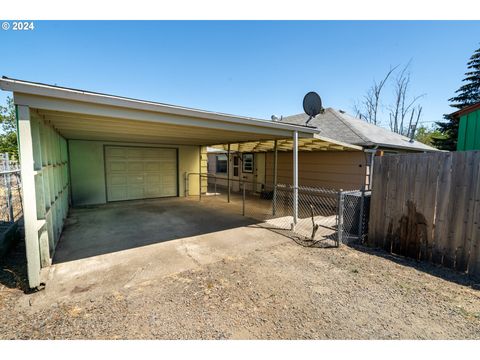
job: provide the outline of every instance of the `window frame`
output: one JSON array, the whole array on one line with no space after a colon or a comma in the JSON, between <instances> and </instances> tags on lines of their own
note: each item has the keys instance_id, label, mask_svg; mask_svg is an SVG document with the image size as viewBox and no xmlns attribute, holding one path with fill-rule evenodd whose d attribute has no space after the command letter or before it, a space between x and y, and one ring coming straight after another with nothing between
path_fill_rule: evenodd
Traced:
<instances>
[{"instance_id":1,"label":"window frame","mask_svg":"<svg viewBox=\"0 0 480 360\"><path fill-rule=\"evenodd\" d=\"M228 170L228 156L225 154L216 154L215 157L216 158L215 165L215 173L218 174L227 174ZM219 162L224 162L225 164L225 171L219 171ZM221 156L223 157L224 155L225 159L219 160L219 156L220 158Z\"/></svg>"},{"instance_id":2,"label":"window frame","mask_svg":"<svg viewBox=\"0 0 480 360\"><path fill-rule=\"evenodd\" d=\"M253 173L254 171L254 154L252 153L243 153L242 156L242 172L245 173ZM251 168L250 170L246 170L245 165L250 161L246 161L246 157L249 156L251 157Z\"/></svg>"}]
</instances>

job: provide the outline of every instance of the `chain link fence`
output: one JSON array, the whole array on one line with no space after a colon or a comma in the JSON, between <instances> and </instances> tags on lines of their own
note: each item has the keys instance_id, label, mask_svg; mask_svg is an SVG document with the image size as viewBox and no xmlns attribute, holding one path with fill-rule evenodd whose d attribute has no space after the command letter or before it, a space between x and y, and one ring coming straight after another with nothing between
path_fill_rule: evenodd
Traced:
<instances>
[{"instance_id":1,"label":"chain link fence","mask_svg":"<svg viewBox=\"0 0 480 360\"><path fill-rule=\"evenodd\" d=\"M5 223L16 222L22 217L23 213L21 193L21 183L20 170L18 162L10 160L8 154L0 154L0 222Z\"/></svg>"},{"instance_id":2,"label":"chain link fence","mask_svg":"<svg viewBox=\"0 0 480 360\"><path fill-rule=\"evenodd\" d=\"M6 255L13 243L18 240L19 236L18 227L18 222L23 215L21 192L21 179L19 165L17 162L10 160L8 154L0 154L0 258Z\"/></svg>"},{"instance_id":3,"label":"chain link fence","mask_svg":"<svg viewBox=\"0 0 480 360\"><path fill-rule=\"evenodd\" d=\"M298 206L296 223L294 217L294 187L288 184L279 184L275 186L263 183L232 179L228 180L224 177L208 174L189 173L185 175L185 182L186 196L190 195L190 190L194 184L202 189L201 194L189 197L208 204L222 206L227 211L232 211L258 221L258 225L287 236L305 246L328 247L335 247L340 243L363 242L367 232L369 196L369 192L361 191L343 191L318 187L298 186Z\"/></svg>"}]
</instances>

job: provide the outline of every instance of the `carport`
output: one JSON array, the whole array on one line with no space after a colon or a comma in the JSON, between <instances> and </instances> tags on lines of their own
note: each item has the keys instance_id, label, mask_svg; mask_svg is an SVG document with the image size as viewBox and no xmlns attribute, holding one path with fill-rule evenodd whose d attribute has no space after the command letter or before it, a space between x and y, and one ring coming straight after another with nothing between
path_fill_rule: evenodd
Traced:
<instances>
[{"instance_id":1,"label":"carport","mask_svg":"<svg viewBox=\"0 0 480 360\"><path fill-rule=\"evenodd\" d=\"M288 141L291 145L295 165L298 158L299 141L315 138L316 130L308 127L211 112L164 104L2 77L0 81L0 89L13 92L17 115L23 195L25 234L29 284L31 288L38 287L42 281L42 269L50 267L70 207L97 205L124 200L140 200L149 198L182 197L186 193L184 177L189 173L206 173L206 146L219 144L264 143L273 144L277 141ZM189 184L188 193L193 196L205 192L207 183ZM297 180L298 166L294 166L293 178Z\"/></svg>"}]
</instances>

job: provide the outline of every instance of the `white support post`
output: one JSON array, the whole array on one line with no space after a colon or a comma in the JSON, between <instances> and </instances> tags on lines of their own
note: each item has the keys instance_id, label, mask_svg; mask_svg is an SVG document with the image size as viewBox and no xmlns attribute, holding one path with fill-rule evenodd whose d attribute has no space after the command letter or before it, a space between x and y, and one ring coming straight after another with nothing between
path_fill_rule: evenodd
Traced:
<instances>
[{"instance_id":1,"label":"white support post","mask_svg":"<svg viewBox=\"0 0 480 360\"><path fill-rule=\"evenodd\" d=\"M227 155L227 202L230 203L230 158L231 146L229 142L228 146Z\"/></svg>"},{"instance_id":2,"label":"white support post","mask_svg":"<svg viewBox=\"0 0 480 360\"><path fill-rule=\"evenodd\" d=\"M294 131L293 134L293 191L293 227L297 226L298 218L298 131Z\"/></svg>"},{"instance_id":3,"label":"white support post","mask_svg":"<svg viewBox=\"0 0 480 360\"><path fill-rule=\"evenodd\" d=\"M30 111L29 106L17 105L17 113L20 155L22 186L23 212L24 219L28 280L30 288L37 288L40 284L40 250L38 232L35 177L34 161L31 124L30 119Z\"/></svg>"},{"instance_id":4,"label":"white support post","mask_svg":"<svg viewBox=\"0 0 480 360\"><path fill-rule=\"evenodd\" d=\"M277 201L277 183L278 179L277 175L278 171L278 147L277 140L275 140L274 143L274 153L273 174L273 204L272 215L276 215Z\"/></svg>"}]
</instances>

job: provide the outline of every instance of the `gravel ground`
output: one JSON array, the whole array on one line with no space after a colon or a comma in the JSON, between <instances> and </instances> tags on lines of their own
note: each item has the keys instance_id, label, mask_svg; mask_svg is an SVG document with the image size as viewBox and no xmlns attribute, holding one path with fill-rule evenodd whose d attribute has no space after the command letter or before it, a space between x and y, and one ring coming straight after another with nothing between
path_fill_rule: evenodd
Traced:
<instances>
[{"instance_id":1,"label":"gravel ground","mask_svg":"<svg viewBox=\"0 0 480 360\"><path fill-rule=\"evenodd\" d=\"M480 339L480 292L475 285L462 275L452 271L362 248L317 249L300 246L292 241L252 252L248 256L226 259L194 270L182 272L145 282L133 288L117 290L93 297L75 297L56 303L26 308L19 306L21 298L36 296L20 290L24 283L23 249L19 244L7 261L0 266L0 338L5 339Z\"/></svg>"}]
</instances>

